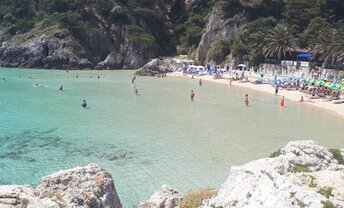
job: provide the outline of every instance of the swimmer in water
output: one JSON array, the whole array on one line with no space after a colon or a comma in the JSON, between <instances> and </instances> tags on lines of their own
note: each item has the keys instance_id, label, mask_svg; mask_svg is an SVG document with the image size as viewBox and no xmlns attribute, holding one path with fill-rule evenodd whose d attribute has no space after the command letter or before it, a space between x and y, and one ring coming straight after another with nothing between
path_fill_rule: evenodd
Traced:
<instances>
[{"instance_id":1,"label":"swimmer in water","mask_svg":"<svg viewBox=\"0 0 344 208\"><path fill-rule=\"evenodd\" d=\"M76 75L76 78L78 78L78 72Z\"/></svg>"},{"instance_id":2,"label":"swimmer in water","mask_svg":"<svg viewBox=\"0 0 344 208\"><path fill-rule=\"evenodd\" d=\"M36 84L37 88L39 85L37 82Z\"/></svg>"},{"instance_id":3,"label":"swimmer in water","mask_svg":"<svg viewBox=\"0 0 344 208\"><path fill-rule=\"evenodd\" d=\"M87 105L85 98L82 102L81 106L84 108L88 107L87 106Z\"/></svg>"},{"instance_id":4,"label":"swimmer in water","mask_svg":"<svg viewBox=\"0 0 344 208\"><path fill-rule=\"evenodd\" d=\"M100 76L98 74L97 78L100 79Z\"/></svg>"},{"instance_id":5,"label":"swimmer in water","mask_svg":"<svg viewBox=\"0 0 344 208\"><path fill-rule=\"evenodd\" d=\"M301 98L299 102L304 102L304 99L302 95Z\"/></svg>"},{"instance_id":6,"label":"swimmer in water","mask_svg":"<svg viewBox=\"0 0 344 208\"><path fill-rule=\"evenodd\" d=\"M132 79L132 83L133 85L136 78L136 75L134 75Z\"/></svg>"},{"instance_id":7,"label":"swimmer in water","mask_svg":"<svg viewBox=\"0 0 344 208\"><path fill-rule=\"evenodd\" d=\"M59 90L62 91L63 91L63 85L60 85Z\"/></svg>"}]
</instances>

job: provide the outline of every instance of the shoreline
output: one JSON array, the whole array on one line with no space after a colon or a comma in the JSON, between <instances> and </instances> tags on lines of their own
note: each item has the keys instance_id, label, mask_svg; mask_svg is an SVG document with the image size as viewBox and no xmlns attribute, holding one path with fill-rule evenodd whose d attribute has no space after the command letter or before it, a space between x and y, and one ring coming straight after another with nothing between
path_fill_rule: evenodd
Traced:
<instances>
[{"instance_id":1,"label":"shoreline","mask_svg":"<svg viewBox=\"0 0 344 208\"><path fill-rule=\"evenodd\" d=\"M299 103L300 104L304 104L319 108L330 112L344 119L344 104L334 104L331 102L324 102L321 98L317 99L307 99L306 94L295 90L294 91L290 91L280 88L277 96L284 96L288 100ZM275 96L274 89L271 85L263 84L253 84L249 82L243 83L236 81L232 81L232 86L237 87L246 88L266 93ZM197 76L193 78L196 80L202 79L204 81L209 81L217 83L229 85L229 79L214 79L209 75L205 75L203 76ZM190 75L183 76L182 72L173 72L166 75L169 77L178 77L192 79ZM302 95L305 101L301 103L299 101Z\"/></svg>"}]
</instances>

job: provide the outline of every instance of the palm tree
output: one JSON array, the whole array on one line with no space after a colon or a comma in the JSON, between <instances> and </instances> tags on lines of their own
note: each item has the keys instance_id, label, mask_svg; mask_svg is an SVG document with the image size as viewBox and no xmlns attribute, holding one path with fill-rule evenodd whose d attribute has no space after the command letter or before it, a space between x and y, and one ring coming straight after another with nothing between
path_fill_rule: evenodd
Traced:
<instances>
[{"instance_id":1,"label":"palm tree","mask_svg":"<svg viewBox=\"0 0 344 208\"><path fill-rule=\"evenodd\" d=\"M251 47L251 52L255 53L260 52L267 58L277 58L279 62L284 57L292 50L296 47L296 40L293 35L287 27L283 25L278 25L270 31L261 31L252 36Z\"/></svg>"},{"instance_id":2,"label":"palm tree","mask_svg":"<svg viewBox=\"0 0 344 208\"><path fill-rule=\"evenodd\" d=\"M344 27L338 28L340 29L320 33L317 38L311 41L311 53L315 54L315 57L317 57L321 60L325 62L344 62Z\"/></svg>"}]
</instances>

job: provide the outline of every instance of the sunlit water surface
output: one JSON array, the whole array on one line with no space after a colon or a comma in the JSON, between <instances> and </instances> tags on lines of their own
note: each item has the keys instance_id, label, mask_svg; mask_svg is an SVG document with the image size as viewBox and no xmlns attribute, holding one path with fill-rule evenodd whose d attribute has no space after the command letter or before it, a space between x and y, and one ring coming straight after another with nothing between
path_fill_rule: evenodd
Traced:
<instances>
[{"instance_id":1,"label":"sunlit water surface","mask_svg":"<svg viewBox=\"0 0 344 208\"><path fill-rule=\"evenodd\" d=\"M325 146L335 148L344 147L344 119L325 111L287 100L284 110L278 106L279 98L259 92L204 81L204 87L198 87L198 81L179 78L165 78L137 77L136 84L141 94L135 97L131 78L134 71L70 71L7 69L1 68L0 78L5 77L5 80L0 79L0 184L39 184L41 177L59 170L96 163L101 165L113 175L118 193L125 207L130 207L147 198L163 184L168 184L183 192L203 187L218 187L225 179L232 165L240 165L252 160L267 156L272 152L285 145L288 141L302 139L313 139ZM192 88L196 93L196 103L189 102L189 93ZM249 93L251 107L244 107L244 96ZM83 99L87 100L90 109L81 109L80 104ZM62 93L58 89L60 83L66 88ZM76 72L80 77L76 79Z\"/></svg>"}]
</instances>

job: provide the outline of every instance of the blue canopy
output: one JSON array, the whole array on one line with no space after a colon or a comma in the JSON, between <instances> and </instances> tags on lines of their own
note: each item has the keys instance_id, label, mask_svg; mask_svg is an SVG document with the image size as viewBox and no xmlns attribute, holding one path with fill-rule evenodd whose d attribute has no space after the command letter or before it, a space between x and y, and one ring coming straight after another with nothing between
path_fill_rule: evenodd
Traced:
<instances>
[{"instance_id":1,"label":"blue canopy","mask_svg":"<svg viewBox=\"0 0 344 208\"><path fill-rule=\"evenodd\" d=\"M312 54L304 53L300 54L298 54L297 57L304 58L308 58L312 56Z\"/></svg>"}]
</instances>

